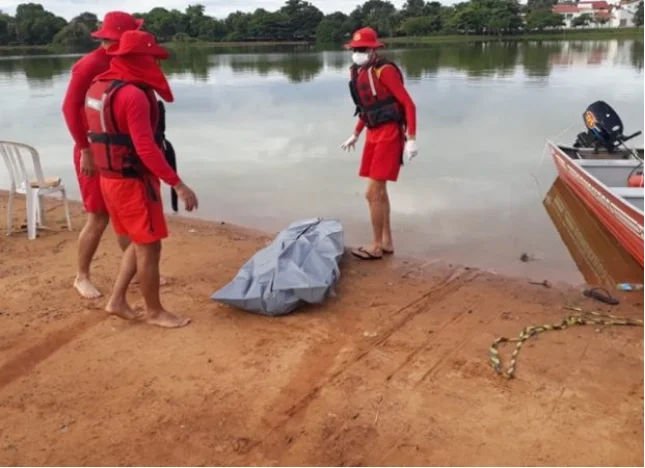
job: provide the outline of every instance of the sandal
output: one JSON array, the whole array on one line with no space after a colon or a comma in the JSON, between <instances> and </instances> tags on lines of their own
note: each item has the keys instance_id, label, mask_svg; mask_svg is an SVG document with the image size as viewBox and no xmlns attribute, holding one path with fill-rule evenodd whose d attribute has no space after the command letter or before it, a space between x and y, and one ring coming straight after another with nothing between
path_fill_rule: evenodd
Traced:
<instances>
[{"instance_id":1,"label":"sandal","mask_svg":"<svg viewBox=\"0 0 645 468\"><path fill-rule=\"evenodd\" d=\"M353 256L361 260L380 260L384 257L381 255L382 256L375 255L369 252L362 247L357 248L359 249L353 250L351 252Z\"/></svg>"}]
</instances>

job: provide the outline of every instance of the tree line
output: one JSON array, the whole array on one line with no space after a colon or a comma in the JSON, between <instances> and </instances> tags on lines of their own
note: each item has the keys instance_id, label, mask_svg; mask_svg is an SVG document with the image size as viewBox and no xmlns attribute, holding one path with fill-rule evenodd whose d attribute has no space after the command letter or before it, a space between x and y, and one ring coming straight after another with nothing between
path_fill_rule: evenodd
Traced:
<instances>
[{"instance_id":1,"label":"tree line","mask_svg":"<svg viewBox=\"0 0 645 468\"><path fill-rule=\"evenodd\" d=\"M144 29L154 34L160 42L187 42L199 40L212 42L313 41L321 43L339 43L348 39L352 32L363 26L371 26L383 37L420 36L444 34L508 35L529 31L542 31L563 26L564 16L552 13L552 6L558 0L530 0L523 6L516 0L470 0L447 6L437 1L407 0L400 10L387 0L369 0L358 6L349 14L338 12L325 15L313 4L304 0L287 0L281 8L271 12L261 8L251 12L236 11L222 20L206 15L204 4L191 4L183 11L156 7L146 13L135 13L135 17L144 18ZM19 4L14 17L0 11L0 45L43 45L56 44L69 47L88 48L95 44L89 33L98 28L100 21L95 14L88 12L81 13L69 22L36 3ZM643 1L640 0L635 21L640 27L643 23ZM579 26L589 23L586 18Z\"/></svg>"}]
</instances>

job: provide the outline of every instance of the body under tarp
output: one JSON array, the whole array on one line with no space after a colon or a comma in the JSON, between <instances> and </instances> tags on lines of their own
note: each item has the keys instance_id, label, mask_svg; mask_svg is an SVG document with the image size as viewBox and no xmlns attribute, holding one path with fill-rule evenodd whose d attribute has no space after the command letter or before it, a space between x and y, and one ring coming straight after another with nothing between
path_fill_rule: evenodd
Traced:
<instances>
[{"instance_id":1,"label":"body under tarp","mask_svg":"<svg viewBox=\"0 0 645 468\"><path fill-rule=\"evenodd\" d=\"M212 295L211 299L251 312L271 316L287 315L304 304L320 304L333 292L333 287L340 277L339 261L344 251L344 230L339 220L333 219L314 218L293 223L277 235L271 244L258 252L244 264L234 279L224 287Z\"/></svg>"}]
</instances>

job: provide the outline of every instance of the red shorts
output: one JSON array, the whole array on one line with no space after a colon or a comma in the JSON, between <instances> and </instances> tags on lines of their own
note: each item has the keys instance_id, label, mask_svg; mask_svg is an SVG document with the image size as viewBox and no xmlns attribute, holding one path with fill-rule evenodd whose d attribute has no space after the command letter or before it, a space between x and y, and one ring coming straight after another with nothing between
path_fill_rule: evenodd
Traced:
<instances>
[{"instance_id":1,"label":"red shorts","mask_svg":"<svg viewBox=\"0 0 645 468\"><path fill-rule=\"evenodd\" d=\"M143 179L125 179L100 177L100 185L114 231L118 235L127 236L133 243L140 244L152 243L168 237L168 231L160 191L160 180L150 176Z\"/></svg>"},{"instance_id":2,"label":"red shorts","mask_svg":"<svg viewBox=\"0 0 645 468\"><path fill-rule=\"evenodd\" d=\"M359 175L365 177L375 180L382 181L397 181L401 166L404 143L404 136L402 131L399 126L391 126L387 125L382 128L372 129L368 129L365 146L363 152Z\"/></svg>"},{"instance_id":3,"label":"red shorts","mask_svg":"<svg viewBox=\"0 0 645 468\"><path fill-rule=\"evenodd\" d=\"M82 174L80 168L80 151L75 145L74 150L74 164L83 204L85 211L89 213L100 214L107 214L107 208L104 201L100 186L100 178L98 174L87 176Z\"/></svg>"}]
</instances>

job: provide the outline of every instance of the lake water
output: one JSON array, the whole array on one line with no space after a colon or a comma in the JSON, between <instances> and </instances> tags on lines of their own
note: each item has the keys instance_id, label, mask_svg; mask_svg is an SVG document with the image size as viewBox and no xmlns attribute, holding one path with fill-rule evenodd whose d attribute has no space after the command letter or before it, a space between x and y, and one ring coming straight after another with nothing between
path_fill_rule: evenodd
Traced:
<instances>
[{"instance_id":1,"label":"lake water","mask_svg":"<svg viewBox=\"0 0 645 468\"><path fill-rule=\"evenodd\" d=\"M399 182L391 186L392 217L398 254L438 258L506 273L577 282L583 278L541 202L556 177L551 157L542 158L545 141L550 137L569 145L583 128L582 113L588 104L602 98L620 113L628 133L643 129L643 41L578 41L570 42L447 44L391 50L387 53L403 67L409 91L417 103L419 157L402 170ZM348 245L371 241L368 214L363 194L365 182L357 176L360 152L346 154L338 146L351 134L355 121L347 84L350 55L343 51L318 51L304 47L270 50L219 50L191 49L177 54L165 65L177 100L168 107L168 137L177 150L180 174L202 199L198 216L278 231L295 219L319 216L340 216L346 228ZM75 56L0 57L0 138L33 144L40 152L46 172L62 176L73 198L79 198L72 165L72 144L59 111ZM525 252L539 258L525 264L517 259ZM0 187L7 187L7 175L0 170ZM643 145L641 136L633 145Z\"/></svg>"}]
</instances>

